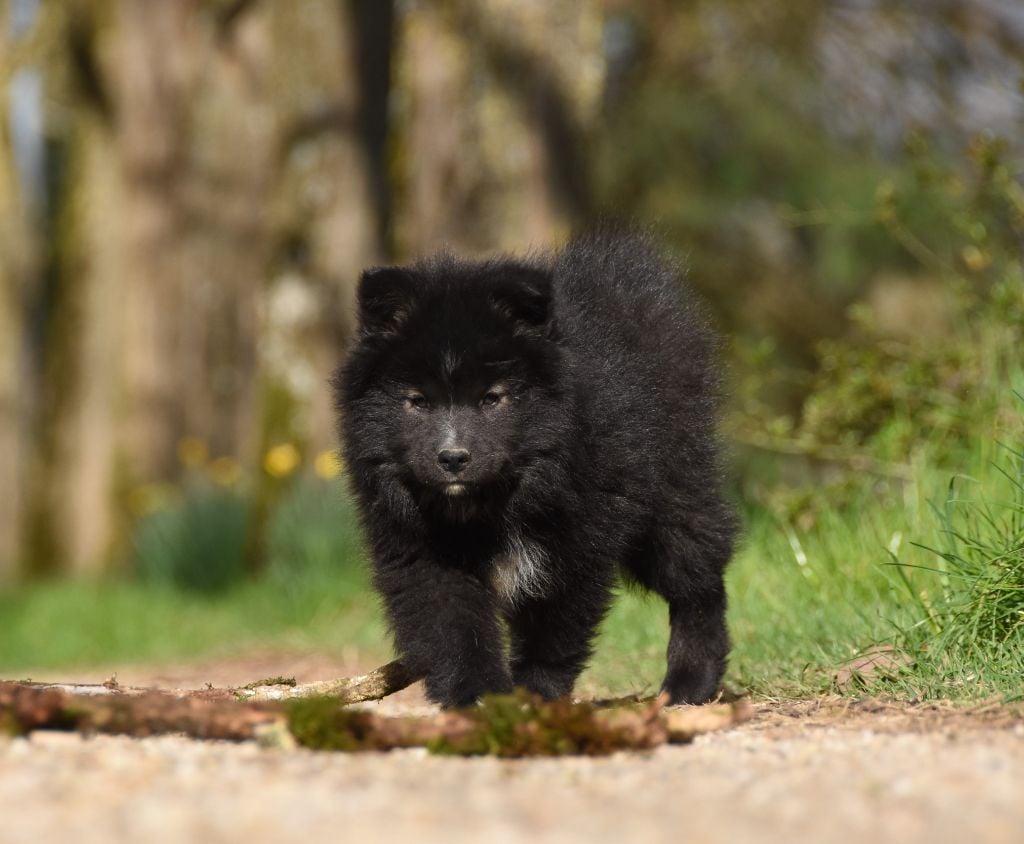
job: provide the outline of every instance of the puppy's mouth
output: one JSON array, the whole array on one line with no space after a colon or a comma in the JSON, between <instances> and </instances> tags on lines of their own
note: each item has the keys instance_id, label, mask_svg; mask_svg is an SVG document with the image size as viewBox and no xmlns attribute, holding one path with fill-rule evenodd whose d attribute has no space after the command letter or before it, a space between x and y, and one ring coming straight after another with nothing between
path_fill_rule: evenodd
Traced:
<instances>
[{"instance_id":1,"label":"puppy's mouth","mask_svg":"<svg viewBox=\"0 0 1024 844\"><path fill-rule=\"evenodd\" d=\"M463 482L457 481L454 481L443 484L441 490L446 496L453 497L460 497L468 494L470 491L469 485Z\"/></svg>"}]
</instances>

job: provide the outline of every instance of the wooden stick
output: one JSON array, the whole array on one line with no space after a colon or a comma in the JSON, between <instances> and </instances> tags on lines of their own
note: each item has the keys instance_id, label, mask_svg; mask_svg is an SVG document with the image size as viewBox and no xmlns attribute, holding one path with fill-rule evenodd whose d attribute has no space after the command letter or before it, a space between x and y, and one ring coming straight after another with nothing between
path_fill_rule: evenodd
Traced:
<instances>
[{"instance_id":1,"label":"wooden stick","mask_svg":"<svg viewBox=\"0 0 1024 844\"><path fill-rule=\"evenodd\" d=\"M272 678L236 688L221 688L158 690L151 688L124 686L112 678L101 684L41 683L28 682L11 684L41 690L55 690L77 696L137 696L155 694L178 698L198 698L208 700L234 699L255 702L279 701L316 696L333 697L340 705L379 700L407 687L421 678L408 670L401 661L395 660L363 675L299 684L280 678Z\"/></svg>"},{"instance_id":2,"label":"wooden stick","mask_svg":"<svg viewBox=\"0 0 1024 844\"><path fill-rule=\"evenodd\" d=\"M331 698L317 697L279 702L257 702L220 697L176 696L166 693L117 691L72 693L56 685L38 685L0 682L0 732L23 734L42 729L108 733L142 737L175 732L202 739L258 740L281 747L305 746L323 750L362 751L424 746L435 752L463 755L529 756L579 754L601 755L621 750L647 750L665 743L687 743L697 734L729 726L749 717L749 708L742 704L719 704L666 711L664 696L650 703L607 708L563 699L547 702L523 693L486 699L481 706L423 716L389 716L372 710L347 708Z\"/></svg>"},{"instance_id":3,"label":"wooden stick","mask_svg":"<svg viewBox=\"0 0 1024 844\"><path fill-rule=\"evenodd\" d=\"M421 678L408 670L401 661L395 660L364 675L293 685L274 684L270 685L256 685L234 690L239 699L255 701L270 701L285 700L315 696L327 696L336 699L342 704L379 700L407 687Z\"/></svg>"}]
</instances>

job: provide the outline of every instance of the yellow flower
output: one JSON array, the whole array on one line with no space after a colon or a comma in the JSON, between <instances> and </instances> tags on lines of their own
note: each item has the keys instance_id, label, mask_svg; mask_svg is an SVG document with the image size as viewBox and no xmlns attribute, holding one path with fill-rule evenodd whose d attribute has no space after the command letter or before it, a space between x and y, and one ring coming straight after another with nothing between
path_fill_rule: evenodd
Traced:
<instances>
[{"instance_id":1,"label":"yellow flower","mask_svg":"<svg viewBox=\"0 0 1024 844\"><path fill-rule=\"evenodd\" d=\"M177 452L179 459L183 465L190 469L195 469L201 467L206 463L208 456L208 448L206 443L202 439L192 436L181 438L177 447Z\"/></svg>"},{"instance_id":2,"label":"yellow flower","mask_svg":"<svg viewBox=\"0 0 1024 844\"><path fill-rule=\"evenodd\" d=\"M224 487L230 487L237 483L241 476L241 466L235 458L228 456L221 456L212 461L208 470L210 477L214 483Z\"/></svg>"},{"instance_id":3,"label":"yellow flower","mask_svg":"<svg viewBox=\"0 0 1024 844\"><path fill-rule=\"evenodd\" d=\"M314 463L314 471L320 477L328 480L337 477L343 469L342 460L335 450L326 450L319 453L316 457Z\"/></svg>"},{"instance_id":4,"label":"yellow flower","mask_svg":"<svg viewBox=\"0 0 1024 844\"><path fill-rule=\"evenodd\" d=\"M968 245L962 249L961 256L965 264L971 271L976 272L980 271L986 268L991 261L991 257L976 246L972 245Z\"/></svg>"},{"instance_id":5,"label":"yellow flower","mask_svg":"<svg viewBox=\"0 0 1024 844\"><path fill-rule=\"evenodd\" d=\"M266 453L263 464L266 472L275 478L282 478L292 473L300 463L300 455L298 450L292 443L283 443L273 447Z\"/></svg>"}]
</instances>

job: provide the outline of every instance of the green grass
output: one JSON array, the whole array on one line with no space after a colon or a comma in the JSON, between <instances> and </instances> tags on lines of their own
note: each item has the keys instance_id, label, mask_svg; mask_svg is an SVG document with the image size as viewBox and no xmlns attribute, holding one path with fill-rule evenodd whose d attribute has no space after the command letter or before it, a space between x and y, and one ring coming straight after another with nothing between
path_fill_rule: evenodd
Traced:
<instances>
[{"instance_id":1,"label":"green grass","mask_svg":"<svg viewBox=\"0 0 1024 844\"><path fill-rule=\"evenodd\" d=\"M999 696L1009 701L1024 698L1024 458L1018 452L1009 460L993 444L970 456L976 478L951 485L945 472L919 468L915 482L893 493L867 478L853 494L845 493L841 507L825 502L815 506L813 523L802 528L759 507L747 513L745 540L728 573L730 627L734 643L727 686L769 697L807 696L827 692L891 694L904 699L979 699ZM660 682L667 629L665 606L658 600L627 593L621 596L602 631L597 658L585 678L594 689L613 694L656 691ZM907 664L890 674L882 673L838 689L835 675L842 666L878 644L894 648Z\"/></svg>"},{"instance_id":2,"label":"green grass","mask_svg":"<svg viewBox=\"0 0 1024 844\"><path fill-rule=\"evenodd\" d=\"M899 528L892 527L905 512L865 501L852 513L824 510L813 527L802 531L787 525L761 508L749 513L745 540L728 573L730 627L734 645L726 684L732 688L770 696L803 696L827 690L838 667L876 642L890 640L895 631L889 619L905 616L907 601L885 564L888 560L887 548ZM621 595L602 632L598 656L586 679L613 694L656 691L664 668L664 650L667 640L667 611L660 600L628 592Z\"/></svg>"},{"instance_id":3,"label":"green grass","mask_svg":"<svg viewBox=\"0 0 1024 844\"><path fill-rule=\"evenodd\" d=\"M934 511L929 502L946 500L946 474L920 469L916 483L882 493L870 477L838 504L817 502L810 520L783 518L760 506L747 511L744 542L728 573L733 651L727 682L732 688L772 697L805 696L833 689L836 669L874 644L891 644L906 651L914 662L894 678L874 679L868 689L909 698L1019 696L1023 649L1024 567L1021 548L1024 491L1017 485L1018 500L971 510L959 499ZM356 646L371 660L387 658L389 648L377 600L368 587L365 564L351 507L330 488L306 484L283 502L270 532L268 572L261 578L213 593L190 591L160 580L41 583L0 594L0 676L17 676L34 669L188 659L264 646L334 650ZM664 669L668 614L662 600L623 590L602 629L596 656L581 683L581 690L612 695L656 692ZM985 455L976 459L985 490L1004 477Z\"/></svg>"},{"instance_id":4,"label":"green grass","mask_svg":"<svg viewBox=\"0 0 1024 844\"><path fill-rule=\"evenodd\" d=\"M266 574L256 580L238 580L238 546L247 540L237 526L234 504L201 488L195 499L208 502L209 512L199 513L193 500L144 522L139 532L140 577L92 582L61 581L28 585L0 594L0 618L4 627L0 642L0 676L36 669L185 659L264 646L339 650L354 647L367 650L372 659L386 655L387 649L378 601L368 586L367 572L352 506L335 485L302 478L280 504L268 529ZM226 530L216 531L212 526L227 510ZM235 578L226 584L224 569Z\"/></svg>"},{"instance_id":5,"label":"green grass","mask_svg":"<svg viewBox=\"0 0 1024 844\"><path fill-rule=\"evenodd\" d=\"M376 600L362 582L344 578L340 583L311 579L285 587L268 581L242 585L212 598L141 582L119 581L85 584L66 582L44 583L0 594L0 614L4 618L0 650L0 677L12 677L31 670L83 666L115 666L120 663L156 662L189 659L265 646L338 650L354 646L374 655L384 655L384 634Z\"/></svg>"},{"instance_id":6,"label":"green grass","mask_svg":"<svg viewBox=\"0 0 1024 844\"><path fill-rule=\"evenodd\" d=\"M903 578L907 596L915 609L916 621L901 631L900 643L916 659L914 670L899 673L890 683L900 694L918 697L976 697L996 692L1008 700L1024 699L1024 452L1008 448L1004 459L996 466L1002 483L981 484L974 478L958 477L951 480L945 500L933 509L937 532L936 541L922 547L929 557L924 564L915 565L896 558L896 569Z\"/></svg>"},{"instance_id":7,"label":"green grass","mask_svg":"<svg viewBox=\"0 0 1024 844\"><path fill-rule=\"evenodd\" d=\"M163 582L43 583L0 594L0 612L6 633L0 640L0 674L43 668L184 659L268 644L328 649L356 646L378 659L389 651L377 601L367 585L365 568L351 513L339 499L306 497L284 505L267 577L212 594L176 589ZM811 529L797 533L760 508L749 513L744 544L729 572L730 619L735 645L729 683L767 694L804 694L827 685L832 668L889 631L885 616L907 601L885 565L893 527L906 513L867 503L853 518L827 509ZM662 600L623 589L601 632L595 661L583 680L586 687L612 694L656 692L663 670L668 613Z\"/></svg>"}]
</instances>

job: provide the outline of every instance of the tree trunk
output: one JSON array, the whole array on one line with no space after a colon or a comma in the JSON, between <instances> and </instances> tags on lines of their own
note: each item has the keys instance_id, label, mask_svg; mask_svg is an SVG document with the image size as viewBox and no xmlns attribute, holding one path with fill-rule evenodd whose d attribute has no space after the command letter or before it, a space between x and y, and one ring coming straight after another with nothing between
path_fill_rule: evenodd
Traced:
<instances>
[{"instance_id":1,"label":"tree trunk","mask_svg":"<svg viewBox=\"0 0 1024 844\"><path fill-rule=\"evenodd\" d=\"M399 76L404 141L399 150L400 183L404 196L397 225L399 250L413 255L431 252L443 245L471 253L550 246L563 238L572 225L588 220L591 204L586 185L586 138L598 104L604 70L600 50L600 12L597 4L542 0L453 0L447 3L413 3L402 18Z\"/></svg>"},{"instance_id":2,"label":"tree trunk","mask_svg":"<svg viewBox=\"0 0 1024 844\"><path fill-rule=\"evenodd\" d=\"M359 118L368 110L361 98L363 81L375 71L361 65L353 3L336 0L303 0L294 4L273 6L274 61L272 70L274 107L281 123L279 189L276 196L277 227L286 243L267 300L269 348L277 353L264 359L268 402L291 402L306 410L291 426L280 424L273 407L265 405L264 445L291 439L312 453L336 445L334 415L326 379L338 363L351 330L355 284L363 267L381 261L386 226L377 191L383 176L367 152ZM377 26L366 35L383 40L381 45L359 44L361 50L389 50L390 29Z\"/></svg>"},{"instance_id":3,"label":"tree trunk","mask_svg":"<svg viewBox=\"0 0 1024 844\"><path fill-rule=\"evenodd\" d=\"M63 538L61 544L35 550L55 568L94 570L124 545L132 519L148 511L184 473L177 450L185 437L200 440L211 457L227 457L243 467L259 467L264 448L284 439L317 451L334 444L334 427L325 380L340 354L358 270L380 257L380 214L375 214L362 137L356 128L359 84L349 6L336 0L307 0L290 6L250 4L228 17L193 0L113 0L109 6L76 6L78 53L95 74L93 98L77 98L68 180L60 194L63 220L60 319L48 356L61 364L48 369L50 423L39 448L35 536ZM295 281L307 306L296 311L277 295L282 282ZM289 248L298 241L303 259L296 268L289 264ZM256 468L258 502L263 474Z\"/></svg>"},{"instance_id":4,"label":"tree trunk","mask_svg":"<svg viewBox=\"0 0 1024 844\"><path fill-rule=\"evenodd\" d=\"M8 143L8 85L13 67L6 65L0 66L0 490L4 490L0 497L0 583L13 579L18 570L23 510L24 450L26 392L23 351L24 343L24 292L29 274L33 242L16 178L11 148ZM7 3L0 1L0 18L5 24L0 30L0 55L8 55Z\"/></svg>"},{"instance_id":5,"label":"tree trunk","mask_svg":"<svg viewBox=\"0 0 1024 844\"><path fill-rule=\"evenodd\" d=\"M55 193L37 284L25 286L28 237L11 180L8 149L0 147L0 485L14 492L0 497L0 577L10 573L19 556L35 571L95 571L125 550L132 521L152 508L187 472L177 455L184 438L196 438L210 455L254 470L258 522L280 488L261 471L260 458L273 444L293 442L306 456L336 445L328 379L351 332L355 281L363 267L381 261L392 242L401 254L432 251L444 243L469 252L548 245L588 212L589 200L578 177L600 82L599 17L595 3L487 0L411 4L398 16L392 0L302 0L289 4L146 0L70 0L41 7L54 37L40 66L61 109L50 130L64 164ZM404 44L393 86L389 67L395 26ZM395 211L393 180L404 207ZM388 126L399 114L399 138Z\"/></svg>"},{"instance_id":6,"label":"tree trunk","mask_svg":"<svg viewBox=\"0 0 1024 844\"><path fill-rule=\"evenodd\" d=\"M51 295L44 312L45 391L32 471L32 504L26 553L33 571L96 572L122 547L131 518L151 502L151 491L176 476L175 447L183 432L184 412L182 349L183 287L181 178L185 159L185 109L194 72L196 39L193 2L116 0L70 6L62 23L62 44L75 61L76 83L59 91L73 106L72 118L62 121L55 147L61 151L63 176L52 197L49 270ZM61 78L60 67L50 69L52 77Z\"/></svg>"}]
</instances>

